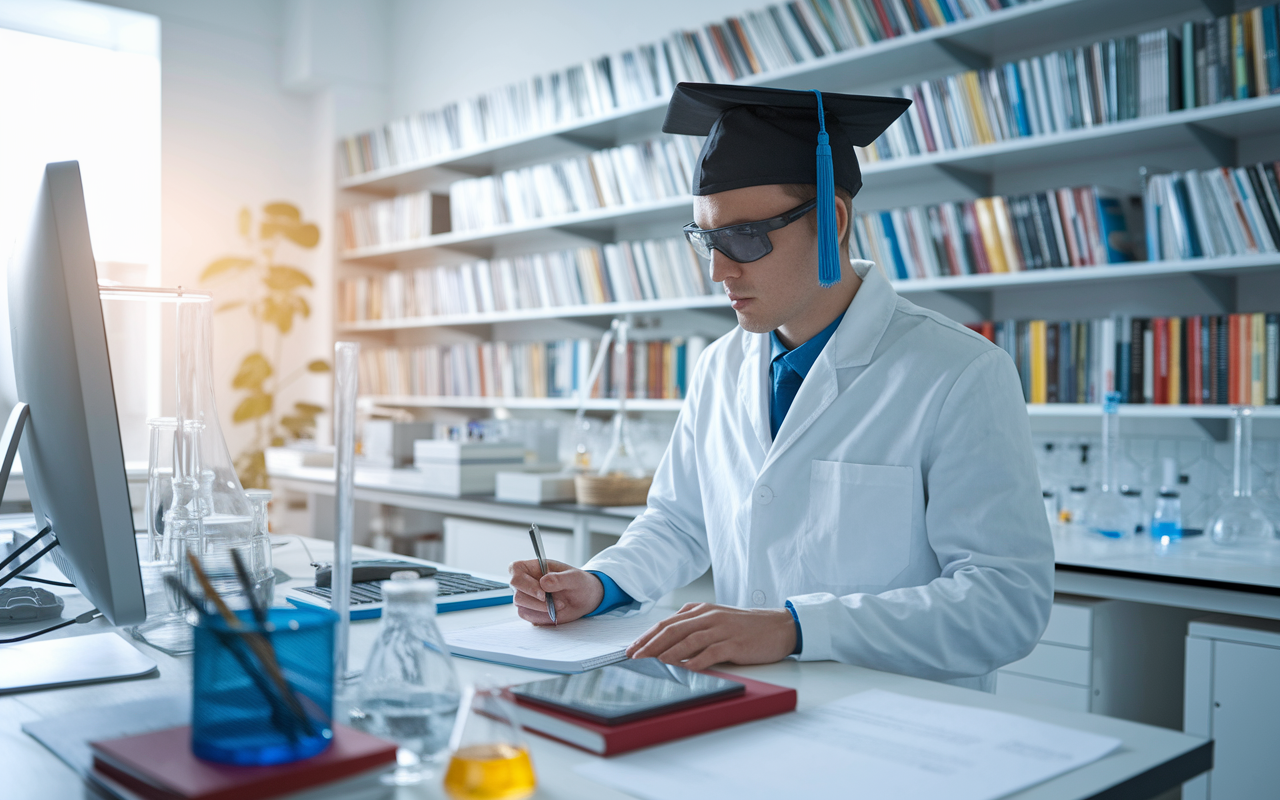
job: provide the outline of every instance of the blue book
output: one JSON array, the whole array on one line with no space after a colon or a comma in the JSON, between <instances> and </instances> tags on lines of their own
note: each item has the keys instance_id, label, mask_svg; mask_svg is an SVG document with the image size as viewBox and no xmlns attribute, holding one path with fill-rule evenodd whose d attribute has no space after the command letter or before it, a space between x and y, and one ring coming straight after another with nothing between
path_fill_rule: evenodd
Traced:
<instances>
[{"instance_id":1,"label":"blue book","mask_svg":"<svg viewBox=\"0 0 1280 800\"><path fill-rule=\"evenodd\" d=\"M686 395L688 380L686 367L687 345L685 342L681 341L675 348L675 359L676 381L678 389L678 395L682 400Z\"/></svg>"},{"instance_id":2,"label":"blue book","mask_svg":"<svg viewBox=\"0 0 1280 800\"><path fill-rule=\"evenodd\" d=\"M1179 214L1183 222L1182 231L1183 244L1186 252L1193 258L1203 257L1203 252L1198 233L1193 222L1195 218L1192 209L1186 183L1185 176L1177 175L1172 182L1173 193L1176 206L1172 209L1173 213Z\"/></svg>"},{"instance_id":3,"label":"blue book","mask_svg":"<svg viewBox=\"0 0 1280 800\"><path fill-rule=\"evenodd\" d=\"M1009 91L1009 100L1020 136L1030 136L1031 132L1024 97L1024 91L1021 85L1019 73L1016 64L1011 62L1004 65L1006 84Z\"/></svg>"},{"instance_id":4,"label":"blue book","mask_svg":"<svg viewBox=\"0 0 1280 800\"><path fill-rule=\"evenodd\" d=\"M890 212L886 211L880 213L880 221L893 258L896 277L901 280L908 279L905 263Z\"/></svg>"},{"instance_id":5,"label":"blue book","mask_svg":"<svg viewBox=\"0 0 1280 800\"><path fill-rule=\"evenodd\" d=\"M1273 94L1280 93L1280 32L1278 28L1280 24L1280 12L1275 5L1264 7L1262 13L1264 34L1265 62L1267 70L1269 91Z\"/></svg>"},{"instance_id":6,"label":"blue book","mask_svg":"<svg viewBox=\"0 0 1280 800\"><path fill-rule=\"evenodd\" d=\"M1129 316L1122 316L1117 320L1116 331L1115 386L1122 398L1127 399L1130 395L1131 349L1132 327Z\"/></svg>"}]
</instances>

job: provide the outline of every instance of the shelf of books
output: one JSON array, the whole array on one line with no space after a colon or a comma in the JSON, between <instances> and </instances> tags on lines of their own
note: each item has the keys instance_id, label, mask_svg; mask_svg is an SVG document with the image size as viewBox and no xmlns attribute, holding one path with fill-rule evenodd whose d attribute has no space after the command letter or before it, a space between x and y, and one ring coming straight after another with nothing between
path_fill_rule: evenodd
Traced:
<instances>
[{"instance_id":1,"label":"shelf of books","mask_svg":"<svg viewBox=\"0 0 1280 800\"><path fill-rule=\"evenodd\" d=\"M583 143L612 144L659 130L670 89L679 81L763 84L791 88L847 91L853 86L872 87L960 67L988 66L994 53L1008 50L1010 41L1025 50L1151 19L1202 9L1198 0L1033 0L958 0L921 4L859 0L827 3L802 0L757 10L694 30L677 32L667 39L515 84L436 110L404 118L339 143L340 188L388 194L422 188L444 176L497 171L507 166L577 152Z\"/></svg>"},{"instance_id":2,"label":"shelf of books","mask_svg":"<svg viewBox=\"0 0 1280 800\"><path fill-rule=\"evenodd\" d=\"M1117 410L1121 417L1153 419L1228 419L1234 417L1237 407L1230 406L1180 405L1145 405L1121 404ZM1057 403L1053 404L1027 404L1028 414L1035 417L1101 417L1103 407L1099 404L1082 404ZM1280 406L1256 406L1251 408L1251 413L1258 419L1280 419Z\"/></svg>"}]
</instances>

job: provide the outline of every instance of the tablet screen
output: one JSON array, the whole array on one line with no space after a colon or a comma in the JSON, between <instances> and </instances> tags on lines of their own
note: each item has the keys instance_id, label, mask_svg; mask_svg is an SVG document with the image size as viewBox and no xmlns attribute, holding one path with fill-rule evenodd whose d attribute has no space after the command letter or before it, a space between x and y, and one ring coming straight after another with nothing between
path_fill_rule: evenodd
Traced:
<instances>
[{"instance_id":1,"label":"tablet screen","mask_svg":"<svg viewBox=\"0 0 1280 800\"><path fill-rule=\"evenodd\" d=\"M655 658L626 661L584 673L562 676L512 687L511 692L525 701L547 707L602 724L615 725L743 693L746 689L742 684L717 676L694 672L662 663Z\"/></svg>"}]
</instances>

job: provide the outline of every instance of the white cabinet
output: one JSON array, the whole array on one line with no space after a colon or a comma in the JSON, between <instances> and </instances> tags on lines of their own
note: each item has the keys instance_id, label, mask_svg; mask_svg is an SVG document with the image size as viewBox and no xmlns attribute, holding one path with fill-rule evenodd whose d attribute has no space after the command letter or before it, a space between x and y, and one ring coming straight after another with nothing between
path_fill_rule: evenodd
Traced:
<instances>
[{"instance_id":1,"label":"white cabinet","mask_svg":"<svg viewBox=\"0 0 1280 800\"><path fill-rule=\"evenodd\" d=\"M1247 800L1280 796L1280 763L1277 746L1280 741L1280 622L1220 615L1196 619L1189 626L1186 642L1186 664L1184 732L1214 738L1214 770L1184 785L1183 800Z\"/></svg>"},{"instance_id":2,"label":"white cabinet","mask_svg":"<svg viewBox=\"0 0 1280 800\"><path fill-rule=\"evenodd\" d=\"M1047 627L1035 649L1028 656L997 671L997 695L1078 711L1086 711L1176 728L1180 727L1183 674L1182 645L1190 612L1143 604L1060 594L1056 597Z\"/></svg>"},{"instance_id":3,"label":"white cabinet","mask_svg":"<svg viewBox=\"0 0 1280 800\"><path fill-rule=\"evenodd\" d=\"M462 570L496 576L507 576L509 564L513 561L534 558L534 552L526 526L516 526L447 516L444 521L444 563ZM568 563L572 562L572 534L553 531L544 528L540 530L547 558Z\"/></svg>"}]
</instances>

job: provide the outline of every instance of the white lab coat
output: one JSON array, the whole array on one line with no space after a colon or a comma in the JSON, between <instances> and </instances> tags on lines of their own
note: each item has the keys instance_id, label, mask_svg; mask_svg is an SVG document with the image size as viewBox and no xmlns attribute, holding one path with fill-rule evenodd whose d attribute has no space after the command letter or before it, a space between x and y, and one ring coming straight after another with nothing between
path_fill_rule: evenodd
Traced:
<instances>
[{"instance_id":1,"label":"white lab coat","mask_svg":"<svg viewBox=\"0 0 1280 800\"><path fill-rule=\"evenodd\" d=\"M992 690L995 669L1030 653L1046 625L1053 595L1054 551L1043 507L1020 380L1007 354L964 326L898 297L885 275L869 261L853 262L864 283L800 388L775 440L770 436L770 338L737 328L711 345L697 364L673 436L655 475L646 510L629 527L617 544L599 553L585 568L604 572L637 601L629 611L645 611L661 596L713 569L717 603L741 607L780 608L792 601L804 636L801 660L831 660Z\"/></svg>"}]
</instances>

